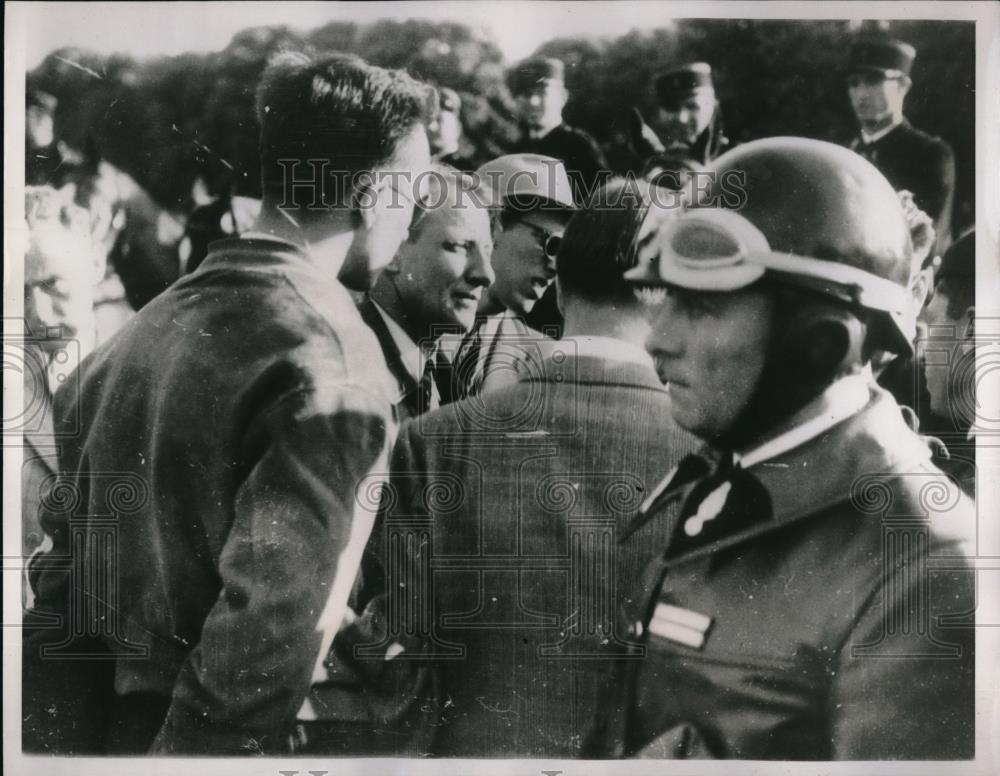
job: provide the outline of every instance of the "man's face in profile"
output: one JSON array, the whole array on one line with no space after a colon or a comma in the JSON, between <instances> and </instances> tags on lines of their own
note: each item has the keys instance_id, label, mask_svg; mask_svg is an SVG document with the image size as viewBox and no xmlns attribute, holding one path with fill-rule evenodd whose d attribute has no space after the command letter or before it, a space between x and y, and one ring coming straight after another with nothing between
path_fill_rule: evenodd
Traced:
<instances>
[{"instance_id":1,"label":"man's face in profile","mask_svg":"<svg viewBox=\"0 0 1000 776\"><path fill-rule=\"evenodd\" d=\"M366 291L370 289L378 275L390 262L407 236L412 223L416 203L425 199L431 161L428 137L422 124L418 124L398 142L393 158L380 169L373 171L371 185L360 197L357 214L359 225L337 278L347 287L356 291Z\"/></svg>"}]
</instances>

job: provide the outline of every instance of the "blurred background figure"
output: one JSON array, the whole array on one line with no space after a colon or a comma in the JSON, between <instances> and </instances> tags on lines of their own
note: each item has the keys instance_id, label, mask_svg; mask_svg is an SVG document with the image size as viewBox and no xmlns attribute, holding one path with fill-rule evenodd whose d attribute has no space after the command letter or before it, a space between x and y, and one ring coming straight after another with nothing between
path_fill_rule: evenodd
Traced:
<instances>
[{"instance_id":1,"label":"blurred background figure","mask_svg":"<svg viewBox=\"0 0 1000 776\"><path fill-rule=\"evenodd\" d=\"M29 86L26 90L26 102L25 125L26 135L25 158L25 185L50 185L60 189L71 171L83 161L81 156L57 140L55 132L55 116L59 101L52 95Z\"/></svg>"},{"instance_id":2,"label":"blurred background figure","mask_svg":"<svg viewBox=\"0 0 1000 776\"><path fill-rule=\"evenodd\" d=\"M517 119L522 131L521 140L511 149L512 153L529 153L552 157L563 162L571 183L576 204L587 201L600 181L601 172L608 169L600 149L593 137L583 130L569 126L563 120L563 111L570 98L565 82L565 66L561 60L553 58L534 58L522 62L508 73L508 85L516 103Z\"/></svg>"},{"instance_id":3,"label":"blurred background figure","mask_svg":"<svg viewBox=\"0 0 1000 776\"><path fill-rule=\"evenodd\" d=\"M647 125L638 109L631 110L633 144L638 154L646 159L647 178L651 170L677 169L686 159L692 163L704 165L716 157L728 142L722 132L721 109L716 95L711 66L703 62L695 62L668 71L655 78L654 85L658 106L652 126Z\"/></svg>"},{"instance_id":4,"label":"blurred background figure","mask_svg":"<svg viewBox=\"0 0 1000 776\"><path fill-rule=\"evenodd\" d=\"M25 425L24 465L22 471L22 551L27 555L39 546L43 537L38 516L43 486L56 469L54 462L55 443L53 435L51 406L54 391L95 345L97 323L94 310L96 285L104 276L104 257L93 245L87 212L73 203L69 191L29 186L26 192L26 218L28 229L28 243L24 264L24 312L27 331L23 365L25 411L35 422Z\"/></svg>"},{"instance_id":5,"label":"blurred background figure","mask_svg":"<svg viewBox=\"0 0 1000 776\"><path fill-rule=\"evenodd\" d=\"M261 200L254 198L234 196L232 186L226 186L216 193L212 192L204 177L200 176L195 179L191 195L194 206L184 225L184 233L177 246L177 259L185 274L196 270L207 255L212 242L229 237L237 237L250 229L260 213Z\"/></svg>"},{"instance_id":6,"label":"blurred background figure","mask_svg":"<svg viewBox=\"0 0 1000 776\"><path fill-rule=\"evenodd\" d=\"M951 214L955 184L955 162L951 147L943 139L928 134L911 125L904 115L904 102L912 84L910 75L916 55L915 47L898 40L870 38L856 41L851 49L847 67L847 86L849 99L859 126L859 133L850 143L851 148L874 164L896 189L912 191L916 206L931 216L937 236L933 251L939 256L951 242Z\"/></svg>"},{"instance_id":7,"label":"blurred background figure","mask_svg":"<svg viewBox=\"0 0 1000 776\"><path fill-rule=\"evenodd\" d=\"M472 172L476 166L468 159L459 154L463 130L461 119L461 99L457 92L447 87L439 87L438 91L438 111L428 124L428 136L433 157L438 162L449 165L463 172Z\"/></svg>"},{"instance_id":8,"label":"blurred background figure","mask_svg":"<svg viewBox=\"0 0 1000 776\"><path fill-rule=\"evenodd\" d=\"M975 498L976 420L977 402L975 330L975 231L964 235L946 250L936 277L933 295L922 316L922 322L927 329L927 336L920 344L925 353L922 361L932 417L925 423L926 431L947 440L947 449L939 449L935 464L956 478L968 495Z\"/></svg>"}]
</instances>

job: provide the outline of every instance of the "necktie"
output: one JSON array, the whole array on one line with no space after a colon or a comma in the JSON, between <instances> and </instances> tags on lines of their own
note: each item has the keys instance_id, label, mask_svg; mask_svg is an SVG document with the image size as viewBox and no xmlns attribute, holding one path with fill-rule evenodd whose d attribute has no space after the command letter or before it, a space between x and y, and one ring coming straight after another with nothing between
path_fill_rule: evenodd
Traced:
<instances>
[{"instance_id":1,"label":"necktie","mask_svg":"<svg viewBox=\"0 0 1000 776\"><path fill-rule=\"evenodd\" d=\"M679 518L668 545L668 554L674 555L734 533L771 517L771 499L765 488L754 475L741 467L732 453L725 453L714 463L699 455L687 455L664 480L664 486L657 489L646 503L641 506L639 516L624 530L623 540L633 534L659 511L671 504L681 503Z\"/></svg>"},{"instance_id":2,"label":"necktie","mask_svg":"<svg viewBox=\"0 0 1000 776\"><path fill-rule=\"evenodd\" d=\"M454 400L455 390L453 369L452 365L439 347L435 353L434 362L433 379L438 393L440 406L450 403Z\"/></svg>"},{"instance_id":3,"label":"necktie","mask_svg":"<svg viewBox=\"0 0 1000 776\"><path fill-rule=\"evenodd\" d=\"M478 319L474 326L463 339L456 353L453 372L454 398L463 398L477 394L481 388L482 374L479 364L482 347L482 329L486 319Z\"/></svg>"},{"instance_id":4,"label":"necktie","mask_svg":"<svg viewBox=\"0 0 1000 776\"><path fill-rule=\"evenodd\" d=\"M434 358L427 357L424 362L424 366L421 378L417 385L417 395L416 408L417 414L423 414L432 408L432 400L434 388L435 364Z\"/></svg>"}]
</instances>

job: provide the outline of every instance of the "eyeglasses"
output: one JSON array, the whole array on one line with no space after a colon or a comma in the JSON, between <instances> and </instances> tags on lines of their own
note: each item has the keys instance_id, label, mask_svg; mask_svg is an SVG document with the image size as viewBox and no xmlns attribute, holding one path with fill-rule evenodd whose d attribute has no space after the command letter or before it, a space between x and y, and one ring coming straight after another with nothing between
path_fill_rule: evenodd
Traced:
<instances>
[{"instance_id":1,"label":"eyeglasses","mask_svg":"<svg viewBox=\"0 0 1000 776\"><path fill-rule=\"evenodd\" d=\"M543 251L548 259L555 259L561 245L562 235L555 234L541 227L526 220L522 220L521 223L528 227L538 238Z\"/></svg>"}]
</instances>

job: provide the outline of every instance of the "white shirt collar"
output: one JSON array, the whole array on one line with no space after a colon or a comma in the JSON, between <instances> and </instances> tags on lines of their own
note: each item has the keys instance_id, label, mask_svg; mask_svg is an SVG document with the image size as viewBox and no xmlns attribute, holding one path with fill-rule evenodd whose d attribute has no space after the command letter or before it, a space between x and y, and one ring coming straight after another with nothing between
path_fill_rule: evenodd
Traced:
<instances>
[{"instance_id":1,"label":"white shirt collar","mask_svg":"<svg viewBox=\"0 0 1000 776\"><path fill-rule=\"evenodd\" d=\"M642 348L626 341L614 337L598 336L573 336L564 338L565 341L574 343L575 349L574 355L622 361L648 367L654 369L654 363L650 355Z\"/></svg>"},{"instance_id":2,"label":"white shirt collar","mask_svg":"<svg viewBox=\"0 0 1000 776\"><path fill-rule=\"evenodd\" d=\"M861 142L866 145L876 142L897 128L902 122L902 118L901 118L888 126L870 134L862 128L860 132Z\"/></svg>"},{"instance_id":3,"label":"white shirt collar","mask_svg":"<svg viewBox=\"0 0 1000 776\"><path fill-rule=\"evenodd\" d=\"M393 340L399 351L401 359L409 374L415 382L419 382L423 374L425 355L421 349L402 328L377 302L371 300L373 305L384 321Z\"/></svg>"},{"instance_id":4,"label":"white shirt collar","mask_svg":"<svg viewBox=\"0 0 1000 776\"><path fill-rule=\"evenodd\" d=\"M870 376L864 373L844 377L834 382L819 396L808 404L791 419L792 427L751 450L736 454L735 459L745 469L788 452L813 439L863 409L870 400ZM796 418L802 419L796 423Z\"/></svg>"}]
</instances>

